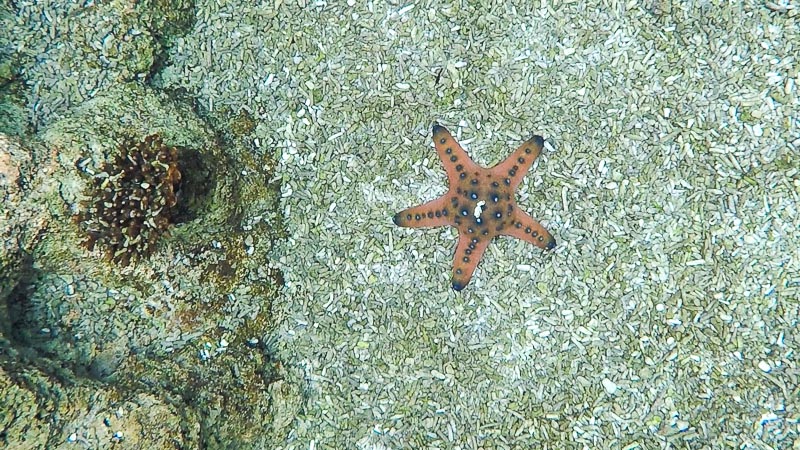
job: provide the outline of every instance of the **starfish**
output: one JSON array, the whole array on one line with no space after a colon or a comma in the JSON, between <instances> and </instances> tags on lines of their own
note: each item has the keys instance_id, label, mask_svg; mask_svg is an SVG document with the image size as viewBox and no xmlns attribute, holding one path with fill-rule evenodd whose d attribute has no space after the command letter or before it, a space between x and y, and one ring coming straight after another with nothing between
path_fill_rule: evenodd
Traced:
<instances>
[{"instance_id":1,"label":"starfish","mask_svg":"<svg viewBox=\"0 0 800 450\"><path fill-rule=\"evenodd\" d=\"M460 291L468 284L489 243L494 237L502 235L511 236L531 243L545 250L552 250L556 245L555 239L540 223L518 207L514 196L516 189L543 147L544 139L537 134L525 142L512 154L502 162L489 169L481 167L472 160L446 128L434 122L432 131L435 148L447 174L449 189L443 196L418 206L406 209L396 214L393 219L395 225L412 228L450 226L457 228L459 237L455 252L453 272L451 281L453 290Z\"/></svg>"}]
</instances>

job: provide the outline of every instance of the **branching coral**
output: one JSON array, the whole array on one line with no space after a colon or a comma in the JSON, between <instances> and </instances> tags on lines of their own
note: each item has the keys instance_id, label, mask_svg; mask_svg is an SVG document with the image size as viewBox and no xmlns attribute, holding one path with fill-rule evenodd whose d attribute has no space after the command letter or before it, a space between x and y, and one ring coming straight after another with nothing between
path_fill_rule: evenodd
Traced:
<instances>
[{"instance_id":1,"label":"branching coral","mask_svg":"<svg viewBox=\"0 0 800 450\"><path fill-rule=\"evenodd\" d=\"M113 162L104 164L100 173L94 174L89 201L84 203L84 210L76 216L79 226L89 235L83 243L90 251L99 245L109 259L125 266L132 261L151 254L158 239L173 222L181 176L178 164L178 149L166 146L158 135L150 135L140 142L128 140L122 144Z\"/></svg>"}]
</instances>

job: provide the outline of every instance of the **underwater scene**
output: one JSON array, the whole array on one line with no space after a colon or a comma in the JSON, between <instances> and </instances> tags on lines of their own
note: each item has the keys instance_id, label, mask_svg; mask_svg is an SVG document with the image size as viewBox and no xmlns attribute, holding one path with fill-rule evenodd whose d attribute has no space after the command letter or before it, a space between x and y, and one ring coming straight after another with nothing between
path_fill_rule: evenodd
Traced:
<instances>
[{"instance_id":1,"label":"underwater scene","mask_svg":"<svg viewBox=\"0 0 800 450\"><path fill-rule=\"evenodd\" d=\"M86 0L4 0L0 7L0 449L304 449L800 449L800 3L794 0L688 1L480 0Z\"/></svg>"}]
</instances>

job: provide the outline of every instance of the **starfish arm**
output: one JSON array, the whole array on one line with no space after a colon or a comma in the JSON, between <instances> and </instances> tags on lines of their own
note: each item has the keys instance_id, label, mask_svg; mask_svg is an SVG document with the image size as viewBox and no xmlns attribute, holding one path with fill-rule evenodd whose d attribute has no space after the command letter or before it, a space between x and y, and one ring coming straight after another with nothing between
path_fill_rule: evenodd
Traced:
<instances>
[{"instance_id":1,"label":"starfish arm","mask_svg":"<svg viewBox=\"0 0 800 450\"><path fill-rule=\"evenodd\" d=\"M475 236L471 237L463 233L459 235L459 239L454 258L454 263L452 279L452 288L457 291L462 290L469 282L491 239L484 237L479 238Z\"/></svg>"},{"instance_id":2,"label":"starfish arm","mask_svg":"<svg viewBox=\"0 0 800 450\"><path fill-rule=\"evenodd\" d=\"M468 155L445 127L435 124L433 126L433 138L436 150L446 172L450 186L454 186L458 182L467 177L467 172L475 172L481 169L478 165L474 163Z\"/></svg>"},{"instance_id":3,"label":"starfish arm","mask_svg":"<svg viewBox=\"0 0 800 450\"><path fill-rule=\"evenodd\" d=\"M403 227L417 228L424 227L433 227L449 225L453 225L453 219L449 213L446 200L446 195L421 205L409 208L397 213L393 218L393 222L397 225Z\"/></svg>"},{"instance_id":4,"label":"starfish arm","mask_svg":"<svg viewBox=\"0 0 800 450\"><path fill-rule=\"evenodd\" d=\"M541 136L535 135L527 141L522 144L518 149L503 161L492 168L491 171L501 177L506 177L507 183L512 190L516 189L531 166L540 153L543 147L544 140Z\"/></svg>"},{"instance_id":5,"label":"starfish arm","mask_svg":"<svg viewBox=\"0 0 800 450\"><path fill-rule=\"evenodd\" d=\"M502 232L502 234L518 238L533 244L545 250L551 250L556 246L556 242L554 238L539 222L523 211L516 209L511 222L511 226L505 228Z\"/></svg>"}]
</instances>

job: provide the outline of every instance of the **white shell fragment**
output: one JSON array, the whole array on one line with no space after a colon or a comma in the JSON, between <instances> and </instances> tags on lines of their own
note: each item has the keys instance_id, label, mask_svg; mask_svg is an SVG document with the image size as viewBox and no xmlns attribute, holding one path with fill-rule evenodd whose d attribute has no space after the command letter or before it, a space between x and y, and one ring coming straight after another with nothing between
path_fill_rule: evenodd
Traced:
<instances>
[{"instance_id":1,"label":"white shell fragment","mask_svg":"<svg viewBox=\"0 0 800 450\"><path fill-rule=\"evenodd\" d=\"M607 393L610 395L614 395L616 392L618 387L614 382L607 378L603 378L602 383L603 387Z\"/></svg>"}]
</instances>

